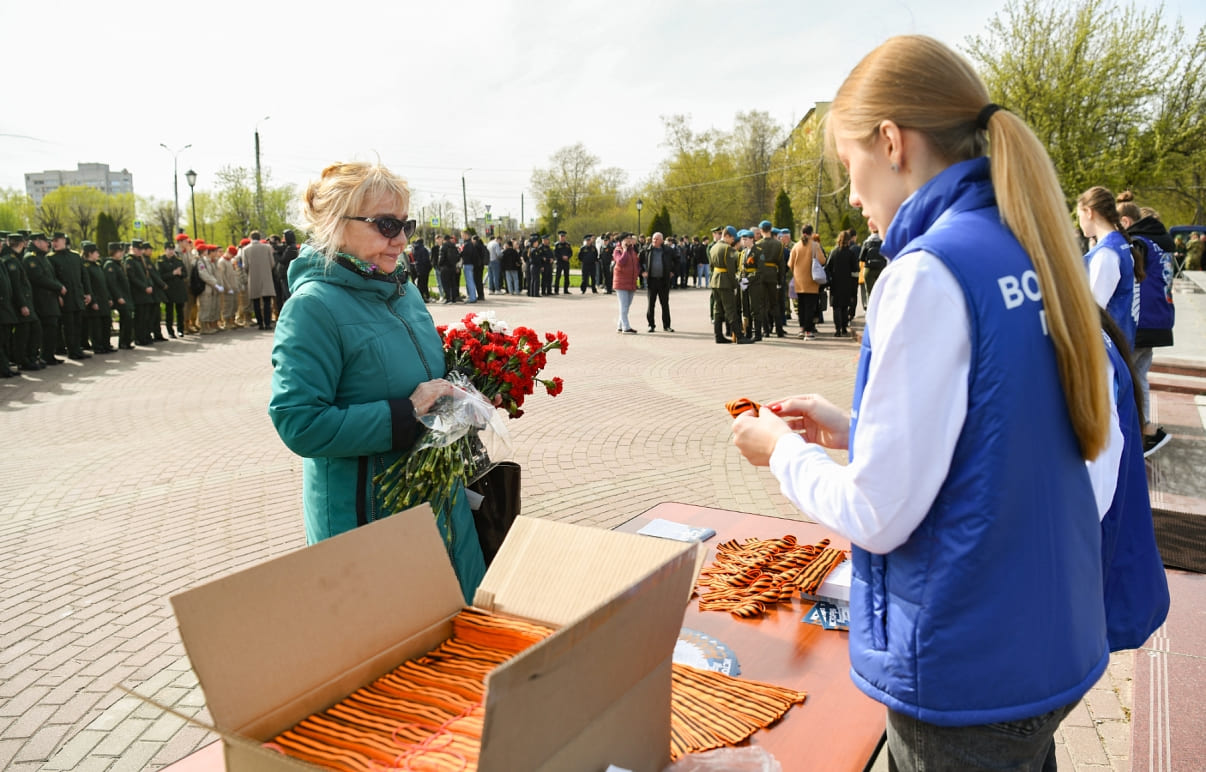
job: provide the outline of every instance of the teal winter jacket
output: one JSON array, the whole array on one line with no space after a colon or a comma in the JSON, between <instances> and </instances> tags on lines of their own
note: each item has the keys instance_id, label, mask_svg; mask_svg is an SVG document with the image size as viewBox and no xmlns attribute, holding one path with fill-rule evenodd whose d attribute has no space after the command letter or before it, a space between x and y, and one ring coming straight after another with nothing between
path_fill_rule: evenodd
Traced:
<instances>
[{"instance_id":1,"label":"teal winter jacket","mask_svg":"<svg viewBox=\"0 0 1206 772\"><path fill-rule=\"evenodd\" d=\"M446 375L442 343L420 294L413 285L386 276L361 274L348 263L328 261L323 254L306 244L287 270L291 299L283 306L276 328L272 357L274 371L269 413L282 441L303 459L303 497L307 541L313 543L394 513L384 511L381 492L372 479L412 447L423 431L408 397L420 383ZM455 497L451 519L453 534L450 556L468 603L484 573L485 565L464 491Z\"/></svg>"}]
</instances>

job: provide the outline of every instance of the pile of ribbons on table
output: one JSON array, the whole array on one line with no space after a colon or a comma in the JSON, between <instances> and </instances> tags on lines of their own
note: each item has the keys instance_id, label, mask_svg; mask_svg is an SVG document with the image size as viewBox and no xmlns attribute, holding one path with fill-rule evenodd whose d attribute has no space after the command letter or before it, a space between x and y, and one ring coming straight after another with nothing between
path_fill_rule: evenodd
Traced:
<instances>
[{"instance_id":1,"label":"pile of ribbons on table","mask_svg":"<svg viewBox=\"0 0 1206 772\"><path fill-rule=\"evenodd\" d=\"M484 679L491 670L553 633L551 628L466 608L453 621L453 636L426 655L407 662L324 711L312 715L264 745L269 748L298 759L330 769L370 772L388 768L448 772L476 769L484 714ZM738 743L781 718L793 705L804 703L806 693L676 664L673 669L671 716L671 757Z\"/></svg>"}]
</instances>

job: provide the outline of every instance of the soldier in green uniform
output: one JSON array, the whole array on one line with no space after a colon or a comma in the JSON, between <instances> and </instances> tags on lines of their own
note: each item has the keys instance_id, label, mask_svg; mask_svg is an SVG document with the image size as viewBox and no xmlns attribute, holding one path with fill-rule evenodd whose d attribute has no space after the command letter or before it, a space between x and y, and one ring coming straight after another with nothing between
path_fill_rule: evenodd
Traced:
<instances>
[{"instance_id":1,"label":"soldier in green uniform","mask_svg":"<svg viewBox=\"0 0 1206 772\"><path fill-rule=\"evenodd\" d=\"M51 244L52 251L48 258L56 278L68 290L62 297L61 340L65 345L67 356L74 360L82 360L91 357L82 350L82 326L83 312L91 301L92 291L89 279L84 271L82 255L68 248L68 239L65 233L57 232L52 235Z\"/></svg>"},{"instance_id":2,"label":"soldier in green uniform","mask_svg":"<svg viewBox=\"0 0 1206 772\"><path fill-rule=\"evenodd\" d=\"M19 375L18 371L11 366L10 353L10 348L13 329L18 321L17 311L13 304L14 292L8 270L0 264L0 378L7 378ZM6 244L8 232L0 232L0 241Z\"/></svg>"},{"instance_id":3,"label":"soldier in green uniform","mask_svg":"<svg viewBox=\"0 0 1206 772\"><path fill-rule=\"evenodd\" d=\"M175 241L165 242L164 253L157 262L157 271L166 286L166 299L165 303L167 332L169 337L176 338L177 331L182 338L185 333L184 306L188 300L187 271L183 260L177 255ZM172 331L174 320L176 325L176 332Z\"/></svg>"},{"instance_id":4,"label":"soldier in green uniform","mask_svg":"<svg viewBox=\"0 0 1206 772\"><path fill-rule=\"evenodd\" d=\"M753 303L756 291L754 287L756 281L757 265L757 258L754 252L754 234L752 230L742 229L737 233L740 240L740 251L739 255L740 277L739 281L743 320L744 336L753 341L761 341L761 335L757 333L755 309Z\"/></svg>"},{"instance_id":5,"label":"soldier in green uniform","mask_svg":"<svg viewBox=\"0 0 1206 772\"><path fill-rule=\"evenodd\" d=\"M112 303L108 290L106 276L100 260L100 251L96 244L85 240L82 244L85 271L92 290L92 298L83 313L84 327L84 336L88 341L93 352L97 354L109 353L114 350L110 343Z\"/></svg>"},{"instance_id":6,"label":"soldier in green uniform","mask_svg":"<svg viewBox=\"0 0 1206 772\"><path fill-rule=\"evenodd\" d=\"M714 330L716 343L749 343L753 341L738 332L741 328L739 303L738 254L733 248L738 232L732 225L725 227L719 240L713 243L709 251L709 262L711 273L709 285L713 297L714 317ZM732 338L725 337L723 332L726 322Z\"/></svg>"},{"instance_id":7,"label":"soldier in green uniform","mask_svg":"<svg viewBox=\"0 0 1206 772\"><path fill-rule=\"evenodd\" d=\"M22 263L22 255L28 239L20 233L12 233L7 237L7 241L0 250L0 267L8 277L12 290L12 302L17 320L8 333L8 352L13 361L24 371L34 371L43 369L44 365L38 361L35 350L33 357L30 353L30 335L40 329L37 325L37 317L33 302L33 293Z\"/></svg>"},{"instance_id":8,"label":"soldier in green uniform","mask_svg":"<svg viewBox=\"0 0 1206 772\"><path fill-rule=\"evenodd\" d=\"M33 290L33 305L40 323L36 336L31 336L30 351L36 346L40 348L40 359L48 365L59 365L64 362L54 356L58 341L63 299L68 289L56 278L48 256L49 242L44 233L38 232L30 235L31 248L24 256L22 263Z\"/></svg>"},{"instance_id":9,"label":"soldier in green uniform","mask_svg":"<svg viewBox=\"0 0 1206 772\"><path fill-rule=\"evenodd\" d=\"M785 262L782 245L773 234L772 222L764 220L758 225L762 237L754 244L757 255L757 285L762 312L762 316L759 325L762 334L769 337L773 329L778 338L786 337L786 333L779 321L778 308L779 282Z\"/></svg>"},{"instance_id":10,"label":"soldier in green uniform","mask_svg":"<svg viewBox=\"0 0 1206 772\"><path fill-rule=\"evenodd\" d=\"M153 257L153 248L150 243L144 241L141 256L144 266L151 281L154 290L152 295L155 301L152 307L152 319L151 323L152 335L152 340L162 342L167 340L162 333L162 304L168 303L167 284L157 269Z\"/></svg>"},{"instance_id":11,"label":"soldier in green uniform","mask_svg":"<svg viewBox=\"0 0 1206 772\"><path fill-rule=\"evenodd\" d=\"M152 337L154 318L153 306L157 305L154 295L154 287L141 256L143 241L135 239L130 244L130 251L124 256L123 263L131 292L134 308L134 342L138 345L153 345Z\"/></svg>"},{"instance_id":12,"label":"soldier in green uniform","mask_svg":"<svg viewBox=\"0 0 1206 772\"><path fill-rule=\"evenodd\" d=\"M108 242L108 256L103 265L107 289L114 308L119 314L119 348L125 350L133 349L134 325L134 314L133 295L123 263L122 256L124 245L120 242Z\"/></svg>"}]
</instances>

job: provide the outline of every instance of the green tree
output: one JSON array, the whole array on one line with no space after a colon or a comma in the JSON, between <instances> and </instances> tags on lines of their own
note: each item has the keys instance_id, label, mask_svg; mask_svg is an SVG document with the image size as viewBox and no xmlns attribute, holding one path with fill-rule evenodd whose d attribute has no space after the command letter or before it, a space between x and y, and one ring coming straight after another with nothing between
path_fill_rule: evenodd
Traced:
<instances>
[{"instance_id":1,"label":"green tree","mask_svg":"<svg viewBox=\"0 0 1206 772\"><path fill-rule=\"evenodd\" d=\"M135 216L135 199L132 193L108 195L105 210L112 220L120 236L118 240L129 241L133 236L133 223Z\"/></svg>"},{"instance_id":2,"label":"green tree","mask_svg":"<svg viewBox=\"0 0 1206 772\"><path fill-rule=\"evenodd\" d=\"M649 196L665 203L679 218L685 232L701 233L720 223L736 221L733 202L740 198L742 189L729 135L716 130L697 133L692 130L687 115L662 116L665 130L663 145L669 148L671 154L661 165L655 177L647 186Z\"/></svg>"},{"instance_id":3,"label":"green tree","mask_svg":"<svg viewBox=\"0 0 1206 772\"><path fill-rule=\"evenodd\" d=\"M44 228L51 231L58 230L69 231L81 240L92 240L96 217L106 204L107 196L103 191L87 186L64 186L47 193L42 202L43 215L40 219ZM50 220L58 220L58 227L50 225Z\"/></svg>"},{"instance_id":4,"label":"green tree","mask_svg":"<svg viewBox=\"0 0 1206 772\"><path fill-rule=\"evenodd\" d=\"M776 196L774 215L772 221L775 227L783 228L787 228L794 234L796 230L794 214L792 208L790 198L785 189L781 189L777 197Z\"/></svg>"},{"instance_id":5,"label":"green tree","mask_svg":"<svg viewBox=\"0 0 1206 772\"><path fill-rule=\"evenodd\" d=\"M113 219L107 212L102 211L97 216L96 227L95 231L96 235L96 241L104 256L108 256L108 243L122 240L120 236L118 228Z\"/></svg>"},{"instance_id":6,"label":"green tree","mask_svg":"<svg viewBox=\"0 0 1206 772\"><path fill-rule=\"evenodd\" d=\"M533 170L531 181L544 222L551 223L553 209L558 211L557 223L563 223L584 215L590 215L615 206L621 198L621 188L626 177L624 171L614 167L600 168L600 159L589 152L581 142L559 149L550 156L550 166Z\"/></svg>"},{"instance_id":7,"label":"green tree","mask_svg":"<svg viewBox=\"0 0 1206 772\"><path fill-rule=\"evenodd\" d=\"M218 182L216 196L218 207L219 222L215 224L215 237L236 244L240 238L251 231L256 211L255 206L254 173L246 167L226 165L217 171L216 176Z\"/></svg>"},{"instance_id":8,"label":"green tree","mask_svg":"<svg viewBox=\"0 0 1206 772\"><path fill-rule=\"evenodd\" d=\"M1082 191L1096 184L1114 189L1156 190L1167 187L1171 175L1185 192L1196 175L1202 176L1206 154L1206 37L1201 29L1187 37L1180 21L1170 24L1164 20L1162 6L1148 11L1109 0L1012 0L989 22L986 33L968 38L966 49L987 83L991 98L1025 119L1048 149L1070 204ZM1202 193L1187 196L1201 206Z\"/></svg>"},{"instance_id":9,"label":"green tree","mask_svg":"<svg viewBox=\"0 0 1206 772\"><path fill-rule=\"evenodd\" d=\"M3 188L0 192L0 230L14 231L28 227L34 219L35 208L32 199L22 191Z\"/></svg>"},{"instance_id":10,"label":"green tree","mask_svg":"<svg viewBox=\"0 0 1206 772\"><path fill-rule=\"evenodd\" d=\"M732 141L739 172L743 175L742 179L744 194L741 214L746 222L756 222L770 215L772 210L772 188L770 177L774 155L782 140L783 131L765 111L754 110L747 113L737 113Z\"/></svg>"},{"instance_id":11,"label":"green tree","mask_svg":"<svg viewBox=\"0 0 1206 772\"><path fill-rule=\"evenodd\" d=\"M655 233L659 232L666 236L674 235L669 211L666 205L663 205L661 209L654 215L649 224L645 235L650 236Z\"/></svg>"}]
</instances>

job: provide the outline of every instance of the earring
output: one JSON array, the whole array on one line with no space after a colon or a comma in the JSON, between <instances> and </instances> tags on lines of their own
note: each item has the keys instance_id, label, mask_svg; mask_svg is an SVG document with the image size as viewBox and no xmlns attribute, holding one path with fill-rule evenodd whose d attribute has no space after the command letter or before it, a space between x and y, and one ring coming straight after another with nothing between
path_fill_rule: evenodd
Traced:
<instances>
[{"instance_id":1,"label":"earring","mask_svg":"<svg viewBox=\"0 0 1206 772\"><path fill-rule=\"evenodd\" d=\"M898 164L894 163L893 162L890 166L890 170L894 173L895 173L899 172L899 168Z\"/></svg>"}]
</instances>

